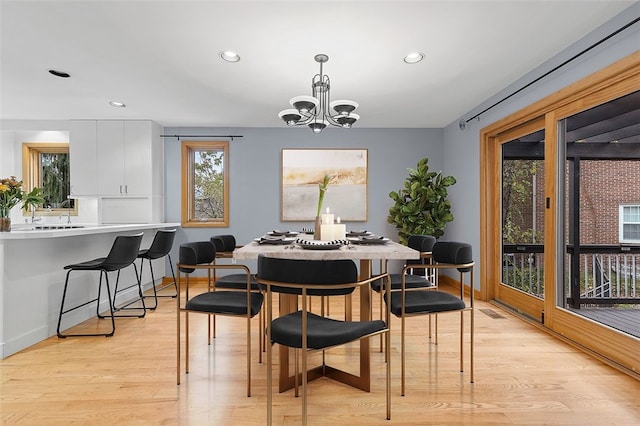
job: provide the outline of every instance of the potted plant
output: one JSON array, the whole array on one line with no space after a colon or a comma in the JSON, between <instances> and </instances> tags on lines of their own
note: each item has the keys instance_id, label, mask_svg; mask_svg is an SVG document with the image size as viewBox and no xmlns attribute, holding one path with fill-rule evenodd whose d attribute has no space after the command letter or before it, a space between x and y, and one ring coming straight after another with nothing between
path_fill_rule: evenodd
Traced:
<instances>
[{"instance_id":1,"label":"potted plant","mask_svg":"<svg viewBox=\"0 0 640 426\"><path fill-rule=\"evenodd\" d=\"M448 192L446 188L456 183L454 176L443 176L441 172L429 172L428 159L425 157L418 161L416 169L409 169L409 175L406 179L403 189L389 193L390 198L394 201L394 205L389 209L388 223L395 225L398 231L400 242L406 244L409 236L415 234L430 235L437 238L443 235L447 223L453 221L454 217L451 212L451 203L447 200Z\"/></svg>"},{"instance_id":2,"label":"potted plant","mask_svg":"<svg viewBox=\"0 0 640 426\"><path fill-rule=\"evenodd\" d=\"M22 207L26 210L36 207L44 202L44 200L41 194L41 189L37 187L33 188L29 193L23 191L22 187L23 181L17 181L16 176L10 176L12 177L0 179L0 231L11 231L10 210L22 201Z\"/></svg>"}]
</instances>

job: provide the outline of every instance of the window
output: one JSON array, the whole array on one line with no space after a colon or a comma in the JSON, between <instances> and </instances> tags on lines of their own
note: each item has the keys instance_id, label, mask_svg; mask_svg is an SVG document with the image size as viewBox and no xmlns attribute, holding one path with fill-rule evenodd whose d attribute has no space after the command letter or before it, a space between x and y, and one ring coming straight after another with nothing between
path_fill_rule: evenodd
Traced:
<instances>
[{"instance_id":1,"label":"window","mask_svg":"<svg viewBox=\"0 0 640 426\"><path fill-rule=\"evenodd\" d=\"M640 205L620 205L619 211L620 235L620 242L630 243L631 242L636 243L640 242Z\"/></svg>"},{"instance_id":2,"label":"window","mask_svg":"<svg viewBox=\"0 0 640 426\"><path fill-rule=\"evenodd\" d=\"M228 215L229 207L228 156L228 141L182 141L182 227L226 227L229 223Z\"/></svg>"},{"instance_id":3,"label":"window","mask_svg":"<svg viewBox=\"0 0 640 426\"><path fill-rule=\"evenodd\" d=\"M36 209L36 214L40 216L66 214L77 215L77 200L69 199L70 189L69 143L23 143L23 178L25 190L29 191L35 187L41 187L45 202Z\"/></svg>"}]
</instances>

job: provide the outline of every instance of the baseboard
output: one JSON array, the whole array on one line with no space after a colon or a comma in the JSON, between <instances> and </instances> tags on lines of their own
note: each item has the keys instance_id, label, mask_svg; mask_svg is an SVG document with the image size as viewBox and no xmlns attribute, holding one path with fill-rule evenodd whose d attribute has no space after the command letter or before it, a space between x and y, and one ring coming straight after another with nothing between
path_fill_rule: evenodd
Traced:
<instances>
[{"instance_id":1,"label":"baseboard","mask_svg":"<svg viewBox=\"0 0 640 426\"><path fill-rule=\"evenodd\" d=\"M460 282L457 280L447 275L438 275L438 281L439 285L445 285L449 286L458 290L460 289ZM481 293L479 289L474 289L474 300L481 300ZM465 284L465 295L469 295L469 286Z\"/></svg>"}]
</instances>

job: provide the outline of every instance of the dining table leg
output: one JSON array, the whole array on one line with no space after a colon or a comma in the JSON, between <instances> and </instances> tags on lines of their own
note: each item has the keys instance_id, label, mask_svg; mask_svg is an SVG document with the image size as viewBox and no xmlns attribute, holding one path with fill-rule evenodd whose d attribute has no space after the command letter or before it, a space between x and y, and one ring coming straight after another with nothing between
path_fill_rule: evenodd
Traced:
<instances>
[{"instance_id":1,"label":"dining table leg","mask_svg":"<svg viewBox=\"0 0 640 426\"><path fill-rule=\"evenodd\" d=\"M370 338L364 338L359 341L360 366L358 376L327 366L316 367L308 371L308 382L323 376L323 375L367 392L371 389L370 346ZM287 391L295 386L295 376L290 375L289 355L291 350L287 346L279 345L279 392ZM370 287L364 286L359 289L360 311L360 321L369 321L371 314L371 294ZM298 308L298 296L280 294L279 310L281 316L293 312ZM371 277L371 259L360 259L360 279L367 279ZM345 309L351 319L351 306L352 299L349 295Z\"/></svg>"}]
</instances>

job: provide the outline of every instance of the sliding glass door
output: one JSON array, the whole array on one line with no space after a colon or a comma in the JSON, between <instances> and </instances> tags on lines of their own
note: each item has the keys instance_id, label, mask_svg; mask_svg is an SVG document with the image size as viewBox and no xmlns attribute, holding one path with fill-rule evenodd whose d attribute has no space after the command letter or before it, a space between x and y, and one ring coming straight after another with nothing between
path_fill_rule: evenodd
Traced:
<instances>
[{"instance_id":1,"label":"sliding glass door","mask_svg":"<svg viewBox=\"0 0 640 426\"><path fill-rule=\"evenodd\" d=\"M481 294L484 299L501 303L557 334L599 355L604 360L636 372L640 371L640 271L640 117L640 54L622 60L574 85L483 129L481 133L481 180L484 190L481 197Z\"/></svg>"},{"instance_id":2,"label":"sliding glass door","mask_svg":"<svg viewBox=\"0 0 640 426\"><path fill-rule=\"evenodd\" d=\"M545 146L543 120L535 120L527 125L503 133L497 139L500 145L500 182L501 252L502 266L500 270L500 280L496 290L496 299L514 306L531 317L541 321L542 317L544 294L544 182L545 178L544 151Z\"/></svg>"},{"instance_id":3,"label":"sliding glass door","mask_svg":"<svg viewBox=\"0 0 640 426\"><path fill-rule=\"evenodd\" d=\"M558 141L564 156L564 176L562 180L564 197L563 239L566 250L562 272L564 278L558 290L557 306L640 339L640 90L577 113L558 121Z\"/></svg>"}]
</instances>

